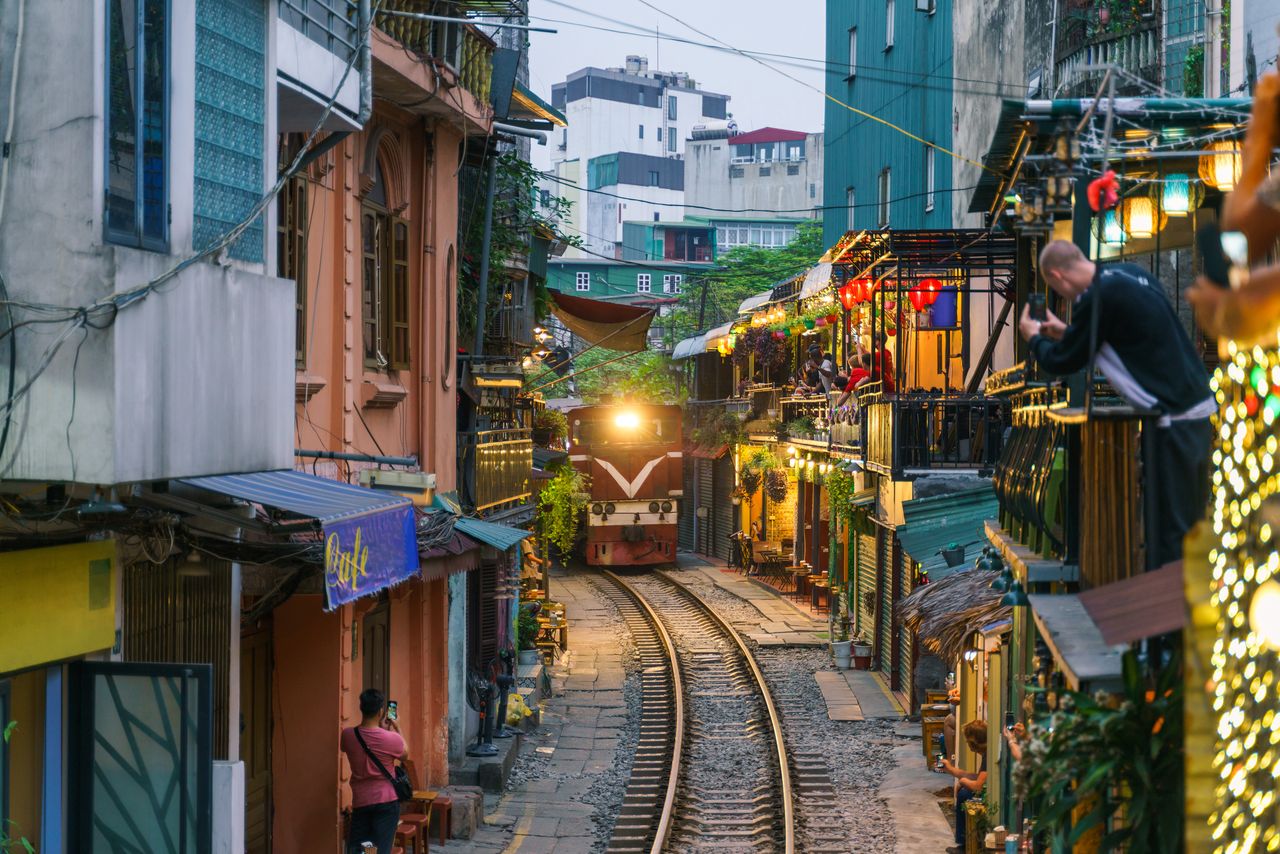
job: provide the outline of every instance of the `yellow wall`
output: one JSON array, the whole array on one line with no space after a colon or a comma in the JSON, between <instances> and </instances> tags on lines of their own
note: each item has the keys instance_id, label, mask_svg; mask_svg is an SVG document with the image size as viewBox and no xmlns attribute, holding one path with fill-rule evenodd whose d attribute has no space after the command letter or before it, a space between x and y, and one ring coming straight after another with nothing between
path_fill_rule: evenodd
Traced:
<instances>
[{"instance_id":1,"label":"yellow wall","mask_svg":"<svg viewBox=\"0 0 1280 854\"><path fill-rule=\"evenodd\" d=\"M0 588L3 604L0 614L0 673L12 672L113 647L116 627L116 579L117 565L114 541L98 541L71 545L6 553L0 560Z\"/></svg>"}]
</instances>

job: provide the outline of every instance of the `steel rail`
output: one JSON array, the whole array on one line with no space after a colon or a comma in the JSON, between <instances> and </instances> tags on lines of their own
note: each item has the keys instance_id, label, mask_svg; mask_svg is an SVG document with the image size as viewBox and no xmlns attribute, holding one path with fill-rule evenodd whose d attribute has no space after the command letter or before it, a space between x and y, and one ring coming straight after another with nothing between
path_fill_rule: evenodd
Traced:
<instances>
[{"instance_id":1,"label":"steel rail","mask_svg":"<svg viewBox=\"0 0 1280 854\"><path fill-rule=\"evenodd\" d=\"M795 822L793 797L790 771L781 719L764 676L749 648L736 630L723 618L704 602L689 588L664 572L655 572L652 577L661 579L674 587L710 617L735 644L749 666L767 708L779 771L779 786L783 804L784 854L795 854Z\"/></svg>"},{"instance_id":2,"label":"steel rail","mask_svg":"<svg viewBox=\"0 0 1280 854\"><path fill-rule=\"evenodd\" d=\"M674 642L661 619L651 605L636 590L614 573L605 571L602 575L612 581L616 587L627 595L648 619L664 649L671 670L672 710L672 755L666 789L649 854L661 854L667 844L674 822L676 796L679 783L685 742L685 725L684 692L680 665Z\"/></svg>"}]
</instances>

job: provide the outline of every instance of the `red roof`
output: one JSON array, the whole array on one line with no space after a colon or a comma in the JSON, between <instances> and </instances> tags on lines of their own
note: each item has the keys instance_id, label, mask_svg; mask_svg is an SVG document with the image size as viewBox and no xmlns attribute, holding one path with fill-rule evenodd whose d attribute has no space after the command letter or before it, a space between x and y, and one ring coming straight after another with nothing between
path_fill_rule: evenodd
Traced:
<instances>
[{"instance_id":1,"label":"red roof","mask_svg":"<svg viewBox=\"0 0 1280 854\"><path fill-rule=\"evenodd\" d=\"M765 127L760 129L731 137L729 141L733 144L763 144L775 142L804 141L807 136L805 132L787 130L771 127Z\"/></svg>"}]
</instances>

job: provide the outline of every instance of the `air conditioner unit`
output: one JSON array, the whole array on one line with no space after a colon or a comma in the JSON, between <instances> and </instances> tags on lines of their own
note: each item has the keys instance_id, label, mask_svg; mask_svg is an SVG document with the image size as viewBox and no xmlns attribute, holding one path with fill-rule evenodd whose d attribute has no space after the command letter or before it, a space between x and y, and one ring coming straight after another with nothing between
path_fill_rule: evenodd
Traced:
<instances>
[{"instance_id":1,"label":"air conditioner unit","mask_svg":"<svg viewBox=\"0 0 1280 854\"><path fill-rule=\"evenodd\" d=\"M434 501L437 479L435 473L413 472L385 469L364 469L359 472L359 482L362 486L373 489L400 493L411 499L415 505L424 506L430 505Z\"/></svg>"}]
</instances>

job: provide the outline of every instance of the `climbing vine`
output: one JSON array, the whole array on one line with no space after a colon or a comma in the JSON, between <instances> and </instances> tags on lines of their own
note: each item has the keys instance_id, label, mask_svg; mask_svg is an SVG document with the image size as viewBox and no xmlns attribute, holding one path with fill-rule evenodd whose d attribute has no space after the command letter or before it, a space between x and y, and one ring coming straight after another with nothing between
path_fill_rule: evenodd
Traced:
<instances>
[{"instance_id":1,"label":"climbing vine","mask_svg":"<svg viewBox=\"0 0 1280 854\"><path fill-rule=\"evenodd\" d=\"M573 467L566 465L561 467L554 477L543 486L538 498L537 509L537 520L544 537L563 554L569 554L576 542L582 513L588 502L587 488L583 476Z\"/></svg>"}]
</instances>

